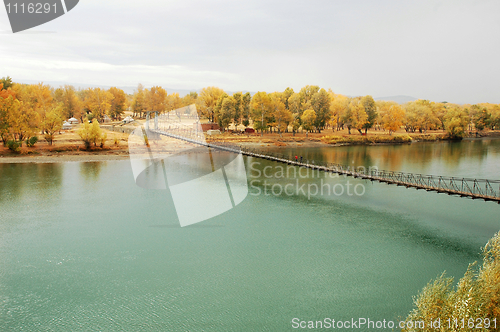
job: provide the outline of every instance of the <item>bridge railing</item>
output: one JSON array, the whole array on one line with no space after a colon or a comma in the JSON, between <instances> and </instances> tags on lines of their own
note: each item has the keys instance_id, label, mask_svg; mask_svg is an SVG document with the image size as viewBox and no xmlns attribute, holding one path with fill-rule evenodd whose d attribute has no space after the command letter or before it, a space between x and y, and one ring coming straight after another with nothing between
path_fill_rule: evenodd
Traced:
<instances>
[{"instance_id":1,"label":"bridge railing","mask_svg":"<svg viewBox=\"0 0 500 332\"><path fill-rule=\"evenodd\" d=\"M242 147L236 144L227 142L212 142L208 143L199 141L200 132L184 126L178 127L168 127L171 125L165 121L158 127L160 133L166 135L211 147L218 148L223 150L237 153L242 152L246 154L253 155L279 161L316 168L322 167L329 171L347 175L366 179L375 180L418 188L439 191L461 195L500 199L500 180L495 180L449 177L443 176L427 175L392 171L380 170L376 168L354 167L340 164L304 159L301 158L296 160L293 155L267 151L263 151L259 149L247 147Z\"/></svg>"},{"instance_id":2,"label":"bridge railing","mask_svg":"<svg viewBox=\"0 0 500 332\"><path fill-rule=\"evenodd\" d=\"M496 180L465 178L429 175L393 171L381 170L373 168L360 167L356 168L344 165L322 161L308 160L295 160L294 156L275 152L263 151L253 148L242 148L242 151L265 156L278 160L307 165L314 167L324 167L331 171L338 173L362 178L385 181L392 183L429 190L443 191L444 192L477 196L482 197L500 198L500 180Z\"/></svg>"}]
</instances>

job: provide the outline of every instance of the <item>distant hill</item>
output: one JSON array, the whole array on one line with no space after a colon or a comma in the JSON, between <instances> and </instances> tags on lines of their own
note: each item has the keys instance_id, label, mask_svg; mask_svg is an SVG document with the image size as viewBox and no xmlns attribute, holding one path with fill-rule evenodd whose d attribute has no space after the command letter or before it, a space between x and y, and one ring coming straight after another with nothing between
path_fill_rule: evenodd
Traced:
<instances>
[{"instance_id":1,"label":"distant hill","mask_svg":"<svg viewBox=\"0 0 500 332\"><path fill-rule=\"evenodd\" d=\"M400 104L403 104L407 102L413 101L419 99L417 98L409 96L399 95L397 96L379 97L373 99L377 100L392 101L396 102Z\"/></svg>"}]
</instances>

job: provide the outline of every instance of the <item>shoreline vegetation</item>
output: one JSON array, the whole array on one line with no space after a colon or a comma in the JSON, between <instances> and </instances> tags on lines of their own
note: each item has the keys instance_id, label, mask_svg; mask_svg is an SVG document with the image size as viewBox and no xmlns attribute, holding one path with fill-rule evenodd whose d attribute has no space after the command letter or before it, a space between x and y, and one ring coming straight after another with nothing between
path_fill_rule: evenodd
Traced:
<instances>
[{"instance_id":1,"label":"shoreline vegetation","mask_svg":"<svg viewBox=\"0 0 500 332\"><path fill-rule=\"evenodd\" d=\"M434 102L420 99L401 105L392 101L374 100L370 95L350 97L309 84L296 92L289 87L282 92L258 92L254 94L239 92L229 95L221 89L213 86L204 88L199 92L192 92L183 97L176 93L169 94L161 86L154 86L148 89L139 84L134 94L127 94L121 89L114 87L107 90L99 88L76 89L68 85L56 88L43 84L18 84L8 76L0 78L0 163L11 162L27 162L122 159L128 157L128 133L145 122L148 114L160 114L171 112L180 119L200 119L202 125L207 123L211 129L220 129L221 134L207 137L208 142L223 142L255 147L324 146L395 144L426 141L459 140L468 137L500 137L500 105L487 103L459 105L446 102Z\"/></svg>"},{"instance_id":2,"label":"shoreline vegetation","mask_svg":"<svg viewBox=\"0 0 500 332\"><path fill-rule=\"evenodd\" d=\"M52 146L45 142L41 142L31 147L23 146L18 153L12 151L7 147L0 145L0 163L47 163L70 162L97 162L102 161L125 160L129 159L128 142L128 134L105 129L101 129L107 136L105 144L101 147L91 147L86 149L78 135L78 127L68 131L63 131L55 136ZM449 140L444 132L428 134L407 134L403 132L390 135L373 131L368 131L368 135L350 135L341 131L334 134L330 131L321 133L310 133L307 138L305 133L296 133L294 137L292 133L285 133L280 136L276 134L269 134L263 137L258 134L239 134L225 133L207 138L207 142L228 142L251 148L267 148L271 147L275 148L298 147L302 148L313 147L332 147L356 145L408 144L414 142L435 142ZM479 138L500 138L500 131L484 131Z\"/></svg>"}]
</instances>

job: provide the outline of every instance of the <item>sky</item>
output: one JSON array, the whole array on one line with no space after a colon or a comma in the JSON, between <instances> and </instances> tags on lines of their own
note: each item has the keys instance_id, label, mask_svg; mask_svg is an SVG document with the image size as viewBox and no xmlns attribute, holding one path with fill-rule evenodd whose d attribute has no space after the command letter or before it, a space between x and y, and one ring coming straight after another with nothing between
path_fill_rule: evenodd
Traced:
<instances>
[{"instance_id":1,"label":"sky","mask_svg":"<svg viewBox=\"0 0 500 332\"><path fill-rule=\"evenodd\" d=\"M300 1L254 0L250 1L202 0L167 1L163 0L81 0L74 9L55 20L23 32L12 34L5 7L0 7L0 77L10 75L14 81L31 80L43 82L53 81L108 86L160 85L167 88L195 90L208 86L217 86L229 91L281 91L290 86L296 91L306 85L317 85L350 96L371 95L375 97L407 95L417 98L458 103L500 102L500 19L500 2L496 0L452 1L426 0L412 1L308 0Z\"/></svg>"}]
</instances>

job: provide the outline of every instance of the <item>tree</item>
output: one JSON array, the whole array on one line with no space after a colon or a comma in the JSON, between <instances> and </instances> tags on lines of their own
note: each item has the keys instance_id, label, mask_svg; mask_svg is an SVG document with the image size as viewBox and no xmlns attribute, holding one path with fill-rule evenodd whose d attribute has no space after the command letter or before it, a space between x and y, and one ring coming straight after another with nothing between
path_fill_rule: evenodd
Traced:
<instances>
[{"instance_id":1,"label":"tree","mask_svg":"<svg viewBox=\"0 0 500 332\"><path fill-rule=\"evenodd\" d=\"M215 122L215 106L220 97L224 92L221 88L213 87L207 87L202 89L199 95L198 102L198 108L200 111L202 116L206 117L210 122Z\"/></svg>"},{"instance_id":2,"label":"tree","mask_svg":"<svg viewBox=\"0 0 500 332\"><path fill-rule=\"evenodd\" d=\"M62 87L55 90L54 94L54 98L57 102L62 104L62 116L67 119L72 118L70 117L81 118L82 116L82 102L78 97L75 88L72 86L66 85Z\"/></svg>"},{"instance_id":3,"label":"tree","mask_svg":"<svg viewBox=\"0 0 500 332\"><path fill-rule=\"evenodd\" d=\"M234 110L236 102L235 101L233 97L228 96L222 100L222 104L219 112L218 113L218 123L221 128L227 129L229 126L234 117Z\"/></svg>"},{"instance_id":4,"label":"tree","mask_svg":"<svg viewBox=\"0 0 500 332\"><path fill-rule=\"evenodd\" d=\"M251 96L249 92L248 92L243 95L242 94L241 103L241 108L242 116L243 120L242 123L246 128L249 124L250 114L250 110Z\"/></svg>"},{"instance_id":5,"label":"tree","mask_svg":"<svg viewBox=\"0 0 500 332\"><path fill-rule=\"evenodd\" d=\"M242 92L235 92L232 97L234 100L233 119L232 118L235 128L237 130L237 126L241 123L242 113L242 98L243 96Z\"/></svg>"},{"instance_id":6,"label":"tree","mask_svg":"<svg viewBox=\"0 0 500 332\"><path fill-rule=\"evenodd\" d=\"M99 125L98 120L94 119L91 124L84 122L82 128L78 132L79 135L84 143L86 149L90 148L92 142L96 147L98 142L102 148L106 139L106 133L103 133Z\"/></svg>"},{"instance_id":7,"label":"tree","mask_svg":"<svg viewBox=\"0 0 500 332\"><path fill-rule=\"evenodd\" d=\"M434 322L438 320L442 323L440 331L461 331L461 321L465 321L465 330L471 331L470 322L476 327L479 321L484 322L489 321L488 327L482 325L485 330L498 331L498 324L493 328L493 323L500 315L500 233L497 233L486 245L483 249L483 265L477 269L477 262L470 264L465 274L459 281L456 287L453 287L453 278L446 277L444 273L435 280L428 283L414 300L414 308L407 317L406 322L424 321L427 327L427 322ZM427 331L432 329L414 327L402 329L404 331ZM480 316L480 320L475 319Z\"/></svg>"},{"instance_id":8,"label":"tree","mask_svg":"<svg viewBox=\"0 0 500 332\"><path fill-rule=\"evenodd\" d=\"M431 104L428 100L416 100L418 101L408 102L404 107L407 115L406 120L406 130L409 131L414 132L417 130L422 133L430 129L435 129L439 126L440 122L439 118L434 114L434 110Z\"/></svg>"},{"instance_id":9,"label":"tree","mask_svg":"<svg viewBox=\"0 0 500 332\"><path fill-rule=\"evenodd\" d=\"M3 86L3 89L8 90L6 89L12 88L14 84L11 77L7 76L8 77L2 77L0 80L0 84L4 85Z\"/></svg>"},{"instance_id":10,"label":"tree","mask_svg":"<svg viewBox=\"0 0 500 332\"><path fill-rule=\"evenodd\" d=\"M267 127L267 125L271 111L271 102L270 98L266 92L257 92L253 97L251 102L252 112L252 118L254 122L254 130L261 130L261 136L263 136L263 132Z\"/></svg>"},{"instance_id":11,"label":"tree","mask_svg":"<svg viewBox=\"0 0 500 332\"><path fill-rule=\"evenodd\" d=\"M390 135L394 132L398 130L403 124L405 116L405 110L401 106L397 104L389 105L389 108L383 110L383 117L384 129L388 130Z\"/></svg>"},{"instance_id":12,"label":"tree","mask_svg":"<svg viewBox=\"0 0 500 332\"><path fill-rule=\"evenodd\" d=\"M306 131L306 137L308 136L308 132L315 128L314 127L314 126L316 122L316 113L314 110L310 109L305 111L301 117L302 126Z\"/></svg>"},{"instance_id":13,"label":"tree","mask_svg":"<svg viewBox=\"0 0 500 332\"><path fill-rule=\"evenodd\" d=\"M316 121L314 125L319 131L326 126L327 121L329 121L331 117L330 104L331 100L328 94L325 89L321 89L311 97L311 105L316 114Z\"/></svg>"},{"instance_id":14,"label":"tree","mask_svg":"<svg viewBox=\"0 0 500 332\"><path fill-rule=\"evenodd\" d=\"M449 110L445 117L445 127L448 134L451 138L463 138L466 134L467 127L469 122L469 117L465 111L457 107L453 108L453 109Z\"/></svg>"},{"instance_id":15,"label":"tree","mask_svg":"<svg viewBox=\"0 0 500 332\"><path fill-rule=\"evenodd\" d=\"M275 120L278 129L278 133L282 138L282 132L285 131L288 126L288 124L292 121L293 117L291 112L287 109L286 109L285 105L282 101L279 94L271 95L271 106L272 114Z\"/></svg>"},{"instance_id":16,"label":"tree","mask_svg":"<svg viewBox=\"0 0 500 332\"><path fill-rule=\"evenodd\" d=\"M477 130L481 131L490 124L491 115L489 114L487 109L483 106L477 113L473 122L476 129Z\"/></svg>"},{"instance_id":17,"label":"tree","mask_svg":"<svg viewBox=\"0 0 500 332\"><path fill-rule=\"evenodd\" d=\"M354 128L358 130L361 135L361 129L363 129L368 117L364 109L363 105L358 98L356 98L351 100L343 117L342 120L348 128L349 135L351 133L351 129Z\"/></svg>"},{"instance_id":18,"label":"tree","mask_svg":"<svg viewBox=\"0 0 500 332\"><path fill-rule=\"evenodd\" d=\"M145 90L145 101L146 111L151 112L157 112L160 114L166 110L167 106L167 93L162 87L158 86L152 86L149 90Z\"/></svg>"},{"instance_id":19,"label":"tree","mask_svg":"<svg viewBox=\"0 0 500 332\"><path fill-rule=\"evenodd\" d=\"M4 98L5 99L11 96L15 99L16 99L16 95L15 91L10 88L12 87L5 88L3 84L4 83L0 83L0 98Z\"/></svg>"},{"instance_id":20,"label":"tree","mask_svg":"<svg viewBox=\"0 0 500 332\"><path fill-rule=\"evenodd\" d=\"M142 113L146 110L145 93L142 84L138 84L138 88L135 92L133 96L132 103L132 109L134 116L139 113L139 117L142 117Z\"/></svg>"},{"instance_id":21,"label":"tree","mask_svg":"<svg viewBox=\"0 0 500 332\"><path fill-rule=\"evenodd\" d=\"M198 97L198 93L193 91L183 97L181 101L181 103L182 107L191 105L196 103Z\"/></svg>"},{"instance_id":22,"label":"tree","mask_svg":"<svg viewBox=\"0 0 500 332\"><path fill-rule=\"evenodd\" d=\"M14 100L9 110L8 119L9 127L9 131L12 136L20 142L33 136L38 129L40 122L40 115L29 104L18 100Z\"/></svg>"},{"instance_id":23,"label":"tree","mask_svg":"<svg viewBox=\"0 0 500 332\"><path fill-rule=\"evenodd\" d=\"M298 123L298 127L292 125L293 129L293 133L295 136L295 131L300 127L301 123L301 117L303 112L302 107L302 102L301 95L298 93L293 93L288 99L288 104L289 108L288 108L291 112L294 119L294 123L296 120Z\"/></svg>"},{"instance_id":24,"label":"tree","mask_svg":"<svg viewBox=\"0 0 500 332\"><path fill-rule=\"evenodd\" d=\"M109 92L100 88L88 88L83 93L83 107L87 114L91 113L93 117L97 119L103 121L104 115L108 113L111 107L111 102L114 96Z\"/></svg>"},{"instance_id":25,"label":"tree","mask_svg":"<svg viewBox=\"0 0 500 332\"><path fill-rule=\"evenodd\" d=\"M127 101L127 98L125 92L121 89L115 87L111 87L108 91L113 97L111 100L111 103L109 111L108 111L111 118L114 120L120 119L125 110L125 106Z\"/></svg>"},{"instance_id":26,"label":"tree","mask_svg":"<svg viewBox=\"0 0 500 332\"><path fill-rule=\"evenodd\" d=\"M54 134L62 129L63 117L62 119L63 107L59 106L48 111L44 120L42 123L42 128L46 134L45 134L44 138L51 146L54 138Z\"/></svg>"},{"instance_id":27,"label":"tree","mask_svg":"<svg viewBox=\"0 0 500 332\"><path fill-rule=\"evenodd\" d=\"M365 133L366 135L368 129L373 127L378 116L375 102L372 96L368 95L361 98L361 104L362 104L367 115L367 120L363 127L365 129Z\"/></svg>"},{"instance_id":28,"label":"tree","mask_svg":"<svg viewBox=\"0 0 500 332\"><path fill-rule=\"evenodd\" d=\"M19 107L19 101L15 99L11 96L5 98L0 97L0 137L5 147L7 140L10 136L10 113L15 112L13 108Z\"/></svg>"},{"instance_id":29,"label":"tree","mask_svg":"<svg viewBox=\"0 0 500 332\"><path fill-rule=\"evenodd\" d=\"M332 115L332 127L337 126L337 130L340 130L341 126L343 129L343 119L345 119L345 114L348 108L349 102L350 102L349 98L343 95L339 94L335 94L330 90L329 92L331 100L330 106L330 110Z\"/></svg>"},{"instance_id":30,"label":"tree","mask_svg":"<svg viewBox=\"0 0 500 332\"><path fill-rule=\"evenodd\" d=\"M303 104L307 104L310 103L314 95L315 94L319 92L320 90L319 86L311 85L307 85L301 89L299 93Z\"/></svg>"}]
</instances>

